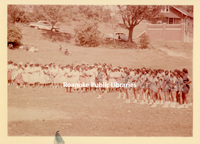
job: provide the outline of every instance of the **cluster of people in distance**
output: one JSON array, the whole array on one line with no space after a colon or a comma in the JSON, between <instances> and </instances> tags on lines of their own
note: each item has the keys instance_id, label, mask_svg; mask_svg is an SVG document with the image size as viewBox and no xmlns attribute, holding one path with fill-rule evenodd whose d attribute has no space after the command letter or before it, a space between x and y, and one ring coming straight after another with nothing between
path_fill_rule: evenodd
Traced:
<instances>
[{"instance_id":1,"label":"cluster of people in distance","mask_svg":"<svg viewBox=\"0 0 200 144\"><path fill-rule=\"evenodd\" d=\"M148 69L144 67L139 69L139 68L132 69L134 68L120 67L122 66L115 67L110 64L106 64L96 63L92 65L86 64L85 63L74 65L76 64L68 64L64 66L60 65L56 65L53 63L43 65L36 63L35 64L31 63L19 64L9 61L8 64L8 85L16 85L16 88L22 88L29 87L33 88L38 87L42 88L45 87L49 87L54 88L63 87L63 83L73 84L77 83L82 84L87 84L87 87L74 87L70 85L65 87L67 94L72 92L77 93L87 92L91 91L99 94L97 98L101 98L108 93L114 92L118 94L117 99L125 99L125 103L129 103L150 104L152 108L160 105L165 108L165 107L180 108L188 108L192 103L192 96L188 95L190 88L191 79L188 74L188 70L184 67L181 71L176 69L172 71L160 69ZM120 86L110 86L116 84L132 84L132 87L128 86L118 87ZM91 83L103 85L100 87L95 86ZM108 86L104 87L104 83L110 84Z\"/></svg>"}]
</instances>

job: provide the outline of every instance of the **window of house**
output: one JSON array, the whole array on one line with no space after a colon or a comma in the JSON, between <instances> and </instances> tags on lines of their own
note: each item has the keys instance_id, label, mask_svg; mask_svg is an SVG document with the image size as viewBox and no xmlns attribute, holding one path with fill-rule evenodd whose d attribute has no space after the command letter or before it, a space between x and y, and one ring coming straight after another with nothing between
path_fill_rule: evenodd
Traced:
<instances>
[{"instance_id":1,"label":"window of house","mask_svg":"<svg viewBox=\"0 0 200 144\"><path fill-rule=\"evenodd\" d=\"M169 6L165 6L166 8L166 12L169 12Z\"/></svg>"},{"instance_id":2,"label":"window of house","mask_svg":"<svg viewBox=\"0 0 200 144\"><path fill-rule=\"evenodd\" d=\"M177 24L181 24L181 19L177 18L173 19L175 20L174 23Z\"/></svg>"},{"instance_id":3,"label":"window of house","mask_svg":"<svg viewBox=\"0 0 200 144\"><path fill-rule=\"evenodd\" d=\"M174 19L173 18L169 18L169 24L174 24Z\"/></svg>"},{"instance_id":4,"label":"window of house","mask_svg":"<svg viewBox=\"0 0 200 144\"><path fill-rule=\"evenodd\" d=\"M163 6L162 7L161 12L169 12L169 6L165 6L167 5Z\"/></svg>"}]
</instances>

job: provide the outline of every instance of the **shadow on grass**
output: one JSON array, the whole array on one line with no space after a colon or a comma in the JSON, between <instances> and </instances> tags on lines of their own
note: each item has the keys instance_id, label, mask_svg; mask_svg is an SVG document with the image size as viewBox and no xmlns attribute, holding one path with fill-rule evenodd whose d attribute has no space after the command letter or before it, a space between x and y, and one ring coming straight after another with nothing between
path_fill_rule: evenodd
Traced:
<instances>
[{"instance_id":1,"label":"shadow on grass","mask_svg":"<svg viewBox=\"0 0 200 144\"><path fill-rule=\"evenodd\" d=\"M65 42L69 43L72 37L70 33L56 32L50 31L46 31L44 30L41 34L47 39L51 40L53 42L57 41L61 42Z\"/></svg>"},{"instance_id":2,"label":"shadow on grass","mask_svg":"<svg viewBox=\"0 0 200 144\"><path fill-rule=\"evenodd\" d=\"M109 48L122 49L134 49L138 48L138 44L137 46L136 42L132 42L132 43L124 41L114 40L116 41L112 40L107 40L107 39L103 41L101 45L102 46Z\"/></svg>"}]
</instances>

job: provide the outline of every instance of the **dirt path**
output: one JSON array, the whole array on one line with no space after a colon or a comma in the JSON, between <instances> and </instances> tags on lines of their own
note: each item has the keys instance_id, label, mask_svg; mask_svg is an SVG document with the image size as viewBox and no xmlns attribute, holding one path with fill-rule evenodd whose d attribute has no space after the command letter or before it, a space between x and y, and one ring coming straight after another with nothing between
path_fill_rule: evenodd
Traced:
<instances>
[{"instance_id":1,"label":"dirt path","mask_svg":"<svg viewBox=\"0 0 200 144\"><path fill-rule=\"evenodd\" d=\"M186 53L180 52L176 52L164 47L162 47L158 45L153 45L154 48L162 51L167 53L169 56L178 57L182 57L187 59L191 59Z\"/></svg>"}]
</instances>

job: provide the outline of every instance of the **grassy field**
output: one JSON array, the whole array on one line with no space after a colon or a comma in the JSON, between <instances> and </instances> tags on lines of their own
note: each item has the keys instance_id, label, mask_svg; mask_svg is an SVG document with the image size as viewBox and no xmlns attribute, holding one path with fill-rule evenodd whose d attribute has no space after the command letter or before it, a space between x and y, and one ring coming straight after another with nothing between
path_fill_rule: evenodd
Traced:
<instances>
[{"instance_id":1,"label":"grassy field","mask_svg":"<svg viewBox=\"0 0 200 144\"><path fill-rule=\"evenodd\" d=\"M124 104L122 100L116 100L116 93L104 94L104 99L100 100L96 99L97 94L92 93L74 94L65 93L64 89L58 88L60 89L43 88L45 89L33 88L17 89L13 86L8 86L8 134L13 136L22 135L52 136L59 129L63 135L68 136L70 135L75 136L192 136L193 122L193 109L172 109L170 108L164 109L160 107L154 108L150 108L149 105L129 104ZM22 29L23 35L23 39L22 43L39 49L39 53L33 53L20 50L8 50L8 60L11 60L15 62L29 62L47 64L51 62L64 65L74 63L76 64L84 62L91 64L96 63L110 63L116 66L125 66L135 68L147 67L148 68L161 68L170 70L186 68L189 70L189 74L192 78L192 58L193 48L192 44L172 42L152 41L150 49L112 49L101 46L94 48L81 47L74 44L73 39L69 43L57 42L52 42L44 38L42 34L44 31L33 29L25 25L19 25ZM68 48L72 55L66 56L57 49L59 49L59 45L61 45ZM144 24L136 27L134 37L135 37L144 30ZM72 27L70 26L66 28L72 31ZM192 97L192 83L190 94ZM105 29L104 33L108 32L111 33Z\"/></svg>"},{"instance_id":2,"label":"grassy field","mask_svg":"<svg viewBox=\"0 0 200 144\"><path fill-rule=\"evenodd\" d=\"M152 108L148 105L132 104L125 104L123 99L116 99L118 93L111 93L103 94L104 98L102 99L97 99L98 94L88 92L88 93L77 94L71 93L70 94L65 92L64 88L53 89L51 88L42 88L44 89L36 88L17 89L14 87L8 87L8 135L13 136L53 136L58 129L63 136L192 136L192 127L193 123L192 118L192 108L186 109L177 109L167 108L165 109L160 107Z\"/></svg>"},{"instance_id":3,"label":"grassy field","mask_svg":"<svg viewBox=\"0 0 200 144\"><path fill-rule=\"evenodd\" d=\"M83 61L87 63L92 64L96 62L105 63L111 63L116 66L116 65L134 67L142 67L144 66L150 68L161 68L173 70L174 68L181 69L185 67L189 69L190 74L192 74L192 44L172 42L153 41L151 44L153 48L147 49L110 49L101 46L93 48L81 47L74 44L72 39L70 43L56 42L52 42L47 39L43 37L42 33L45 31L37 30L33 29L25 25L19 25L23 30L23 39L22 43L31 46L38 48L39 52L37 53L32 53L19 50L8 50L8 59L18 62L25 62L44 63L48 63L53 62L57 64L76 63L80 63ZM62 45L63 47L67 47L72 54L70 56L66 56L58 51L59 45ZM165 51L161 50L166 48L171 51L173 51L178 54L182 53L183 57L170 55ZM161 48L159 49L155 48L154 46Z\"/></svg>"}]
</instances>

